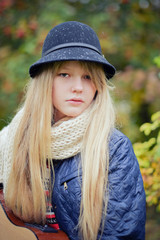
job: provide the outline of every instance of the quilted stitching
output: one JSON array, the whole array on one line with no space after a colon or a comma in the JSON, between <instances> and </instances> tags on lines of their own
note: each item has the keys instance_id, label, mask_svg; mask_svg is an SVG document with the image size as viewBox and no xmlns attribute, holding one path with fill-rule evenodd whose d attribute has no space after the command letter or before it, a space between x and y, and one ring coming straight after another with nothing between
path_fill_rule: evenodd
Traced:
<instances>
[{"instance_id":1,"label":"quilted stitching","mask_svg":"<svg viewBox=\"0 0 160 240\"><path fill-rule=\"evenodd\" d=\"M109 146L110 150L109 182L109 200L103 235L101 239L104 240L133 240L145 240L145 195L141 176L138 163L131 144L128 138L118 131L116 129L111 138ZM66 232L71 240L79 240L77 227L80 208L81 192L78 171L78 166L80 159L80 154L60 162L55 168L55 181L52 200L53 205L56 206L55 210L57 219L61 228ZM68 189L64 191L64 187L62 183L65 178L67 179L67 183ZM72 178L68 178L70 174ZM98 238L100 237L100 232ZM80 178L81 180L81 173Z\"/></svg>"}]
</instances>

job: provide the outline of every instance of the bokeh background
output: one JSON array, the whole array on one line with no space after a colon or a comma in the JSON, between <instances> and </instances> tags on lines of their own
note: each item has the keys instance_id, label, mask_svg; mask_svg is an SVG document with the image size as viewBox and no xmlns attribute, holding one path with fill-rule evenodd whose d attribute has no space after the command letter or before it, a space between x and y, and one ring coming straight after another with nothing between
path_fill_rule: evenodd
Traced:
<instances>
[{"instance_id":1,"label":"bokeh background","mask_svg":"<svg viewBox=\"0 0 160 240\"><path fill-rule=\"evenodd\" d=\"M111 82L116 87L112 94L116 104L117 114L117 127L129 137L133 144L140 165L147 197L147 209L146 240L160 240L160 134L160 28L160 0L62 0L0 0L0 129L2 129L13 117L18 106L22 99L26 84L29 79L28 69L31 64L40 58L42 45L45 38L49 30L56 25L62 22L71 20L80 21L89 25L96 31L101 43L103 53L110 62L116 67L117 71L116 75Z\"/></svg>"}]
</instances>

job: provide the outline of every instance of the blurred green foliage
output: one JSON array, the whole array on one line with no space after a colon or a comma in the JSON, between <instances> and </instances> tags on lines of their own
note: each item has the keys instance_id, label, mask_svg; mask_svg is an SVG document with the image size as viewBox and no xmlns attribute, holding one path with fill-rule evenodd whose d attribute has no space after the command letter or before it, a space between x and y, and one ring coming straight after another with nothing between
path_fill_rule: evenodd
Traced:
<instances>
[{"instance_id":1,"label":"blurred green foliage","mask_svg":"<svg viewBox=\"0 0 160 240\"><path fill-rule=\"evenodd\" d=\"M142 175L146 194L146 199L148 207L147 210L146 235L146 240L151 240L149 239L158 240L160 237L160 233L159 229L160 219L159 214L156 214L155 207L158 212L160 212L160 110L151 116L151 122L147 122L141 125L140 131L144 133L145 137L145 142L138 142L133 145L135 153L137 157L139 162ZM160 69L160 56L158 56L153 60Z\"/></svg>"},{"instance_id":2,"label":"blurred green foliage","mask_svg":"<svg viewBox=\"0 0 160 240\"><path fill-rule=\"evenodd\" d=\"M151 116L151 122L147 122L141 125L140 127L140 131L143 132L146 137L146 141L142 142L138 142L134 144L134 150L139 162L143 179L146 193L146 198L148 206L156 205L157 206L157 210L160 211L160 111L158 111ZM154 61L160 69L160 56L157 56L154 60ZM156 134L151 134L154 132ZM147 138L148 135L148 140Z\"/></svg>"},{"instance_id":3,"label":"blurred green foliage","mask_svg":"<svg viewBox=\"0 0 160 240\"><path fill-rule=\"evenodd\" d=\"M140 165L141 171L143 177L144 185L146 193L146 198L148 206L155 205L157 206L157 210L160 211L160 111L155 113L154 113L151 118L151 122L149 123L145 123L140 127L140 131L144 132L145 136L150 136L153 131L156 131L156 137L149 137L149 139L142 143L139 142L134 144L134 150L137 157Z\"/></svg>"},{"instance_id":4,"label":"blurred green foliage","mask_svg":"<svg viewBox=\"0 0 160 240\"><path fill-rule=\"evenodd\" d=\"M156 65L160 68L160 56L158 56L154 58L154 61Z\"/></svg>"}]
</instances>

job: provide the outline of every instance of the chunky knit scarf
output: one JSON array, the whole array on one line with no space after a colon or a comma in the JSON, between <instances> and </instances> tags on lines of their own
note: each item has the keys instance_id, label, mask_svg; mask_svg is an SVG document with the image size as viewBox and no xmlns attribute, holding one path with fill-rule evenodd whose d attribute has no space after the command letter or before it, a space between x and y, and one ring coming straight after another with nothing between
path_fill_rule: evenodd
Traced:
<instances>
[{"instance_id":1,"label":"chunky knit scarf","mask_svg":"<svg viewBox=\"0 0 160 240\"><path fill-rule=\"evenodd\" d=\"M82 114L75 118L72 118L68 120L64 121L57 125L58 124L53 125L52 129L51 130L51 146L52 158L55 159L64 159L75 155L79 152L80 152L82 141L83 136L86 129L90 113L90 106L89 109L85 110Z\"/></svg>"}]
</instances>

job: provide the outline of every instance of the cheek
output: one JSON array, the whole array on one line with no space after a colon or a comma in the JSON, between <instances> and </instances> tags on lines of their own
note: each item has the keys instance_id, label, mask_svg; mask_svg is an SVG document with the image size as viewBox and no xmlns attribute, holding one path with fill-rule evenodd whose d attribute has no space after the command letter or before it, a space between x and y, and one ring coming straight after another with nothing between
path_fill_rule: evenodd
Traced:
<instances>
[{"instance_id":1,"label":"cheek","mask_svg":"<svg viewBox=\"0 0 160 240\"><path fill-rule=\"evenodd\" d=\"M66 91L65 89L62 85L56 84L56 85L54 84L52 88L52 103L53 107L57 108L63 104L64 104L64 102L66 94L65 95Z\"/></svg>"},{"instance_id":2,"label":"cheek","mask_svg":"<svg viewBox=\"0 0 160 240\"><path fill-rule=\"evenodd\" d=\"M55 94L54 91L54 87L52 87L52 103L54 106L54 98Z\"/></svg>"},{"instance_id":3,"label":"cheek","mask_svg":"<svg viewBox=\"0 0 160 240\"><path fill-rule=\"evenodd\" d=\"M52 88L52 102L53 106L57 105L58 94L58 90L57 92L54 86Z\"/></svg>"},{"instance_id":4,"label":"cheek","mask_svg":"<svg viewBox=\"0 0 160 240\"><path fill-rule=\"evenodd\" d=\"M97 90L94 84L92 83L91 83L88 89L88 94L92 100L94 98Z\"/></svg>"}]
</instances>

